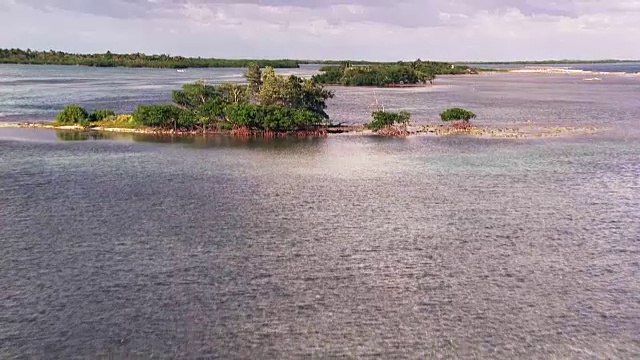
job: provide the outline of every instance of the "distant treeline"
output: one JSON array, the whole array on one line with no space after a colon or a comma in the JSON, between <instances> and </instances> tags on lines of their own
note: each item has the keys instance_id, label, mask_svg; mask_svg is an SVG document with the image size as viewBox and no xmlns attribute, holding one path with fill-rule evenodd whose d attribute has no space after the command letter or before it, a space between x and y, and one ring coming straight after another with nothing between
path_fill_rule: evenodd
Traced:
<instances>
[{"instance_id":1,"label":"distant treeline","mask_svg":"<svg viewBox=\"0 0 640 360\"><path fill-rule=\"evenodd\" d=\"M245 68L252 64L256 64L261 67L284 68L299 68L298 61L294 60L262 60L240 59L193 58L165 55L147 55L142 53L126 54L116 54L109 52L98 54L74 54L57 51L38 51L15 49L0 49L0 63L11 64L63 65L77 65L95 67L169 68L219 68L240 67Z\"/></svg>"},{"instance_id":2,"label":"distant treeline","mask_svg":"<svg viewBox=\"0 0 640 360\"><path fill-rule=\"evenodd\" d=\"M477 70L466 66L456 65L448 63L424 61L418 60L411 62L402 62L381 64L365 65L358 65L351 62L345 62L339 66L331 65L326 65L321 68L322 73L318 75L314 76L314 80L321 84L328 84L350 86L379 86L412 85L432 83L437 75L476 74Z\"/></svg>"}]
</instances>

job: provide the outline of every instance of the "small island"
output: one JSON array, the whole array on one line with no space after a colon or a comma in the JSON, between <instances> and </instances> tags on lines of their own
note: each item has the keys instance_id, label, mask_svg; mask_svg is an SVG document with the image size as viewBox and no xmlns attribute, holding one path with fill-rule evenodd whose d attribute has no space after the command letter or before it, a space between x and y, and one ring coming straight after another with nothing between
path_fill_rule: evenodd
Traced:
<instances>
[{"instance_id":1,"label":"small island","mask_svg":"<svg viewBox=\"0 0 640 360\"><path fill-rule=\"evenodd\" d=\"M448 75L477 74L479 70L464 66L447 63L424 61L419 59L412 62L399 62L391 64L354 65L348 61L339 66L331 65L324 66L320 69L323 73L314 76L314 80L321 84L349 86L362 86L395 87L411 86L431 84L432 85L437 75Z\"/></svg>"},{"instance_id":2,"label":"small island","mask_svg":"<svg viewBox=\"0 0 640 360\"><path fill-rule=\"evenodd\" d=\"M295 75L285 76L276 74L273 68L268 67L263 70L256 64L251 64L245 75L248 84L225 83L218 85L209 85L203 82L185 84L182 89L172 93L173 104L147 105L139 105L132 114L116 115L112 110L104 109L96 110L90 114L83 108L76 104L67 105L56 117L55 125L97 129L148 129L162 133L229 133L236 136L259 136L263 137L325 135L330 121L326 111L326 101L335 95L311 79L303 79Z\"/></svg>"}]
</instances>

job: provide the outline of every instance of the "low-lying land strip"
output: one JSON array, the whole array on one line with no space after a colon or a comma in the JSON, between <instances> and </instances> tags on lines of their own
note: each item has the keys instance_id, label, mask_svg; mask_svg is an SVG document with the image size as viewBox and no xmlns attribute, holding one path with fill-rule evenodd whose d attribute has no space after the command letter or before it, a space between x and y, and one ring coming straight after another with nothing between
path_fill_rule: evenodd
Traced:
<instances>
[{"instance_id":1,"label":"low-lying land strip","mask_svg":"<svg viewBox=\"0 0 640 360\"><path fill-rule=\"evenodd\" d=\"M338 84L348 86L411 86L432 83L436 73L449 73L453 74L474 73L473 69L453 66L444 69L441 63L417 61L409 63L401 62L389 65L357 66L348 63L323 68L323 73L306 79L294 75L286 76L276 74L272 67L261 69L258 64L250 64L245 74L246 84L227 83L212 85L200 82L185 85L172 93L173 104L140 105L130 114L117 114L109 109L95 109L90 113L79 105L69 104L57 115L54 124L12 124L19 127L34 127L58 129L181 135L206 134L226 134L238 137L244 137L325 136L329 134L373 134L379 136L402 137L420 135L450 135L457 134L509 138L540 137L557 136L570 133L587 133L600 130L593 128L559 127L554 128L525 126L515 129L480 127L470 122L477 117L473 112L460 108L445 109L439 116L447 125L416 126L411 124L411 113L404 111L386 111L381 105L371 114L372 120L368 123L358 126L334 126L326 111L326 101L334 97L333 92L325 88L326 84Z\"/></svg>"},{"instance_id":2,"label":"low-lying land strip","mask_svg":"<svg viewBox=\"0 0 640 360\"><path fill-rule=\"evenodd\" d=\"M417 136L453 136L457 135L489 138L520 139L547 138L583 134L595 134L608 129L604 127L592 126L547 126L528 124L520 127L503 127L475 126L465 129L456 128L446 125L417 125L407 126L406 132L402 135L406 137ZM86 128L78 125L57 125L53 123L0 123L0 128L34 128L67 131L80 131L128 133L155 135L187 136L210 135L236 136L231 130L201 131L192 131L150 128L126 128L95 126ZM384 136L364 125L343 125L339 126L326 126L323 134L327 136Z\"/></svg>"}]
</instances>

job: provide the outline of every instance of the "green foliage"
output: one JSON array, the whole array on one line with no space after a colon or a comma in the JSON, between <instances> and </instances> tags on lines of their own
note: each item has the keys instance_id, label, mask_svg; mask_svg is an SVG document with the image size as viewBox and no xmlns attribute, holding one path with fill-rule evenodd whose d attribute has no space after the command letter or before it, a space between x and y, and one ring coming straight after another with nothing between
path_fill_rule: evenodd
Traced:
<instances>
[{"instance_id":1,"label":"green foliage","mask_svg":"<svg viewBox=\"0 0 640 360\"><path fill-rule=\"evenodd\" d=\"M284 106L293 99L288 98L293 95L292 94L293 89L288 89L287 80L282 76L278 76L275 72L273 68L267 67L262 73L262 84L259 90L258 97L259 102L264 105L279 105Z\"/></svg>"},{"instance_id":2,"label":"green foliage","mask_svg":"<svg viewBox=\"0 0 640 360\"><path fill-rule=\"evenodd\" d=\"M250 86L231 83L224 83L217 86L217 88L222 97L225 103L234 104L247 102L249 100L250 92L249 93Z\"/></svg>"},{"instance_id":3,"label":"green foliage","mask_svg":"<svg viewBox=\"0 0 640 360\"><path fill-rule=\"evenodd\" d=\"M108 117L114 116L116 115L114 111L109 109L96 109L88 116L88 120L91 122L101 121L107 118Z\"/></svg>"},{"instance_id":4,"label":"green foliage","mask_svg":"<svg viewBox=\"0 0 640 360\"><path fill-rule=\"evenodd\" d=\"M324 119L317 114L307 109L294 108L277 105L245 104L234 104L228 106L225 110L228 122L234 127L245 127L255 130L268 130L282 132L300 130L325 124Z\"/></svg>"},{"instance_id":5,"label":"green foliage","mask_svg":"<svg viewBox=\"0 0 640 360\"><path fill-rule=\"evenodd\" d=\"M411 114L405 111L397 112L378 111L372 113L373 122L367 124L367 128L376 131L397 124L406 125L410 122Z\"/></svg>"},{"instance_id":6,"label":"green foliage","mask_svg":"<svg viewBox=\"0 0 640 360\"><path fill-rule=\"evenodd\" d=\"M109 52L101 54L73 54L56 51L36 51L16 49L0 49L0 63L27 64L80 65L98 67L124 67L173 68L198 68L247 67L253 64L263 67L270 66L276 68L299 68L298 62L294 60L260 60L200 58L188 58L179 56L161 55L146 55L141 53L125 54L114 54Z\"/></svg>"},{"instance_id":7,"label":"green foliage","mask_svg":"<svg viewBox=\"0 0 640 360\"><path fill-rule=\"evenodd\" d=\"M258 64L256 63L251 63L248 68L245 74L245 77L248 83L248 90L251 97L255 98L259 92L262 85L262 73Z\"/></svg>"},{"instance_id":8,"label":"green foliage","mask_svg":"<svg viewBox=\"0 0 640 360\"><path fill-rule=\"evenodd\" d=\"M303 108L311 111L324 119L329 119L329 115L325 111L327 107L326 100L334 98L334 93L329 90L327 90L321 85L316 82L312 79L305 79L302 84L302 106Z\"/></svg>"},{"instance_id":9,"label":"green foliage","mask_svg":"<svg viewBox=\"0 0 640 360\"><path fill-rule=\"evenodd\" d=\"M308 110L327 120L328 116L325 111L326 107L326 101L334 96L332 92L324 88L311 79L302 79L296 76L292 75L288 77L277 75L272 68L266 68L262 74L262 84L259 91L258 98L260 104L265 105L275 105Z\"/></svg>"},{"instance_id":10,"label":"green foliage","mask_svg":"<svg viewBox=\"0 0 640 360\"><path fill-rule=\"evenodd\" d=\"M136 108L132 115L136 123L144 126L162 128L185 128L190 129L196 124L195 116L191 110L187 109L183 109L173 105L141 105Z\"/></svg>"},{"instance_id":11,"label":"green foliage","mask_svg":"<svg viewBox=\"0 0 640 360\"><path fill-rule=\"evenodd\" d=\"M471 119L476 118L476 114L472 112L465 109L459 108L451 108L442 112L440 115L442 121L468 121Z\"/></svg>"},{"instance_id":12,"label":"green foliage","mask_svg":"<svg viewBox=\"0 0 640 360\"><path fill-rule=\"evenodd\" d=\"M141 105L135 110L130 119L121 119L110 111L104 110L96 111L92 116L97 126L108 127L137 127L141 126L168 129L222 129L246 127L250 129L283 132L307 129L329 123L326 111L326 100L333 97L333 93L310 79L304 79L294 76L285 77L276 74L273 68L267 67L263 73L254 67L247 73L248 78L260 74L260 79L250 79L250 85L242 85L227 83L219 85L208 85L203 82L185 84L181 90L173 91L172 96L175 105ZM251 86L258 86L254 94Z\"/></svg>"},{"instance_id":13,"label":"green foliage","mask_svg":"<svg viewBox=\"0 0 640 360\"><path fill-rule=\"evenodd\" d=\"M207 85L203 82L197 82L183 85L182 90L177 90L172 92L172 98L174 103L181 107L188 109L196 109L213 99L218 99L222 98L222 94L217 86Z\"/></svg>"},{"instance_id":14,"label":"green foliage","mask_svg":"<svg viewBox=\"0 0 640 360\"><path fill-rule=\"evenodd\" d=\"M134 120L133 115L117 115L115 116L109 116L101 120L94 122L93 125L104 128L137 128L141 126Z\"/></svg>"},{"instance_id":15,"label":"green foliage","mask_svg":"<svg viewBox=\"0 0 640 360\"><path fill-rule=\"evenodd\" d=\"M56 117L56 123L61 124L85 124L88 120L88 114L86 110L78 105L74 104L70 104L65 107Z\"/></svg>"},{"instance_id":16,"label":"green foliage","mask_svg":"<svg viewBox=\"0 0 640 360\"><path fill-rule=\"evenodd\" d=\"M174 91L172 95L175 104L187 111L183 112L183 116L193 117L193 124L205 128L215 125L224 119L224 107L230 104L246 103L248 99L247 85L242 85L227 83L219 85L207 85L201 82L191 84L185 84L182 90Z\"/></svg>"},{"instance_id":17,"label":"green foliage","mask_svg":"<svg viewBox=\"0 0 640 360\"><path fill-rule=\"evenodd\" d=\"M196 109L191 110L196 119L197 124L204 127L208 127L223 120L225 113L224 114L225 107L229 104L219 97L215 99L211 99Z\"/></svg>"}]
</instances>

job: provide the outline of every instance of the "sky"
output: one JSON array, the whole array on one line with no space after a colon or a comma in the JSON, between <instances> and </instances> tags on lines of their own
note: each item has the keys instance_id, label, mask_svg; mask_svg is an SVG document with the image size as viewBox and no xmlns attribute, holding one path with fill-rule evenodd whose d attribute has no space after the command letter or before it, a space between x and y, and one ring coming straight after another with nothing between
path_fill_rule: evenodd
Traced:
<instances>
[{"instance_id":1,"label":"sky","mask_svg":"<svg viewBox=\"0 0 640 360\"><path fill-rule=\"evenodd\" d=\"M640 59L640 0L328 0L0 0L0 48L25 48L87 53L98 52L137 52L191 56L231 58L359 59L387 61L420 59L459 61L533 60L554 59Z\"/></svg>"}]
</instances>

